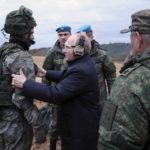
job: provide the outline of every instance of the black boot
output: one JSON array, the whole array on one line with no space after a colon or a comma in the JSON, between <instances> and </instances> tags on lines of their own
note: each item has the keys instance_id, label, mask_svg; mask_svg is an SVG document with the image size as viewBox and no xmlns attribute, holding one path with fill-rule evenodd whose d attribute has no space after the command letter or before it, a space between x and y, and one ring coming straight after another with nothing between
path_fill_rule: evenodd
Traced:
<instances>
[{"instance_id":1,"label":"black boot","mask_svg":"<svg viewBox=\"0 0 150 150\"><path fill-rule=\"evenodd\" d=\"M38 129L34 129L34 131L35 143L44 143L46 140L47 132L43 129L45 128L36 128Z\"/></svg>"},{"instance_id":2,"label":"black boot","mask_svg":"<svg viewBox=\"0 0 150 150\"><path fill-rule=\"evenodd\" d=\"M56 150L56 148L57 140L55 139L51 139L50 142L50 150Z\"/></svg>"}]
</instances>

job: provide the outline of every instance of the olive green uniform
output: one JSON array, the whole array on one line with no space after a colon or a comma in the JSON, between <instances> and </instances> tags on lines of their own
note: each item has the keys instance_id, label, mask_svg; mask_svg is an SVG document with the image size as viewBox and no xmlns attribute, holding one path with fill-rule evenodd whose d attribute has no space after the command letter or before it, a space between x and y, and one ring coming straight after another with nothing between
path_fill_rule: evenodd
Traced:
<instances>
[{"instance_id":1,"label":"olive green uniform","mask_svg":"<svg viewBox=\"0 0 150 150\"><path fill-rule=\"evenodd\" d=\"M107 100L107 97L110 93L111 87L116 77L116 68L110 57L105 50L102 49L100 45L97 41L93 40L92 42L92 46L90 54L94 61L99 83L100 95L100 104L105 103L103 102Z\"/></svg>"},{"instance_id":2,"label":"olive green uniform","mask_svg":"<svg viewBox=\"0 0 150 150\"><path fill-rule=\"evenodd\" d=\"M23 70L28 79L32 79L33 80L35 76L35 70L32 58L29 54L28 52L24 51L22 47L18 44L12 43L5 43L1 46L0 51L2 72L1 72L4 78L1 82L0 89L0 96L1 94L0 101L0 149L4 150L30 150L32 142L33 133L31 125L36 126L40 125L40 115L36 107L33 103L33 101L26 97L22 95L22 94L21 90L17 89L12 89L11 81L11 74L13 73L17 73L19 72L19 68L23 68Z\"/></svg>"},{"instance_id":3,"label":"olive green uniform","mask_svg":"<svg viewBox=\"0 0 150 150\"><path fill-rule=\"evenodd\" d=\"M17 88L13 88L11 84L11 73L17 74L19 73L19 69L22 68L24 73L28 79L34 80L35 76L35 66L32 59L31 55L27 52L29 48L34 42L31 36L32 36L33 28L37 25L32 15L32 11L24 6L20 6L19 10L14 10L7 14L3 30L8 34L10 34L9 42L4 43L0 48L0 150L30 150L31 148L33 135L32 126L37 128L40 124L40 120L41 116L37 108L33 103L33 99L24 96L21 90Z\"/></svg>"},{"instance_id":4,"label":"olive green uniform","mask_svg":"<svg viewBox=\"0 0 150 150\"><path fill-rule=\"evenodd\" d=\"M100 128L99 131L100 134L98 146L99 150L146 150L150 149L150 142L149 144L150 139L149 135L150 125L150 101L149 103L150 97L150 49L146 49L144 53L131 58L126 62L124 66L118 79L114 83L111 93L111 98L110 102L105 104L104 110L102 115Z\"/></svg>"},{"instance_id":5,"label":"olive green uniform","mask_svg":"<svg viewBox=\"0 0 150 150\"><path fill-rule=\"evenodd\" d=\"M43 67L44 69L49 70L63 70L65 68L66 64L64 59L64 55L62 51L62 50L59 45L59 41L56 41L56 42L53 47L49 50L44 62ZM50 114L50 132L51 138L57 139L57 138L59 134L58 128L59 124L58 125L59 119L58 121L59 117L58 116L59 106L55 104L49 104ZM49 84L56 84L52 82L52 83L49 81L44 81L46 80L42 81Z\"/></svg>"}]
</instances>

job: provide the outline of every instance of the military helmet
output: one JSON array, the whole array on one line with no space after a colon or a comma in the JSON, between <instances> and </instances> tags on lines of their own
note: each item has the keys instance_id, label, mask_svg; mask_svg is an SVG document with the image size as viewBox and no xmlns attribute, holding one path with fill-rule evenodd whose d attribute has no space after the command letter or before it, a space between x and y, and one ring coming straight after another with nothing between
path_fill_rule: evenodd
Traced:
<instances>
[{"instance_id":1,"label":"military helmet","mask_svg":"<svg viewBox=\"0 0 150 150\"><path fill-rule=\"evenodd\" d=\"M11 12L7 14L4 27L5 32L9 34L15 35L19 35L24 34L30 32L32 28L36 26L36 22L32 16L32 10L29 9L23 6L22 6L17 10L11 11Z\"/></svg>"}]
</instances>

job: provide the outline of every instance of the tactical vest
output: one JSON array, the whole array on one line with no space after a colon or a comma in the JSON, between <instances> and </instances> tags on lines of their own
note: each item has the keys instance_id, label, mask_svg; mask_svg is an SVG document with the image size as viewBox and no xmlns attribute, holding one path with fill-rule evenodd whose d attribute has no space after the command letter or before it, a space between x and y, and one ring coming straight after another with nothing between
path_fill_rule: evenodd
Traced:
<instances>
[{"instance_id":1,"label":"tactical vest","mask_svg":"<svg viewBox=\"0 0 150 150\"><path fill-rule=\"evenodd\" d=\"M13 87L12 89L11 81L12 77L11 79L11 73L9 74L4 74L3 71L3 62L5 61L6 57L12 53L19 51L18 47L16 47L17 45L15 44L11 44L12 46L11 48L11 45L9 49L6 45L7 45L10 43L4 43L0 49L0 106L8 106L15 105L12 102L12 95L14 91ZM14 49L14 45L15 47L16 49Z\"/></svg>"}]
</instances>

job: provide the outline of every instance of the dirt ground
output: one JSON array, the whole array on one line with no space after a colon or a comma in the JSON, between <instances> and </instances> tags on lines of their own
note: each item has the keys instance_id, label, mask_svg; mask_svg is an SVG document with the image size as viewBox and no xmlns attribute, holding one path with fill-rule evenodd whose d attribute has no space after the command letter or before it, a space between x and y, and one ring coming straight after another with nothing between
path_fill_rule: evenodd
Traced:
<instances>
[{"instance_id":1,"label":"dirt ground","mask_svg":"<svg viewBox=\"0 0 150 150\"><path fill-rule=\"evenodd\" d=\"M46 141L44 143L40 144L35 144L34 139L33 142L32 149L30 150L49 150L49 142L50 144L49 140L50 142L50 138L51 137L47 136ZM57 150L61 150L61 146L60 139L57 143Z\"/></svg>"},{"instance_id":2,"label":"dirt ground","mask_svg":"<svg viewBox=\"0 0 150 150\"><path fill-rule=\"evenodd\" d=\"M47 136L46 141L44 143L40 144L35 144L34 139L33 141L33 145L31 150L49 150L49 144L50 138L51 137ZM33 59L34 61L37 65L42 66L44 59L44 57L36 56L34 56ZM117 77L119 74L119 70L121 67L122 63L120 62L115 62L115 63L117 70ZM45 105L45 103L40 101L37 101L36 99L35 103L38 107L39 108L40 108ZM61 145L60 141L58 141L57 146L57 150L60 150ZM41 81L40 78L35 79L39 82Z\"/></svg>"}]
</instances>

